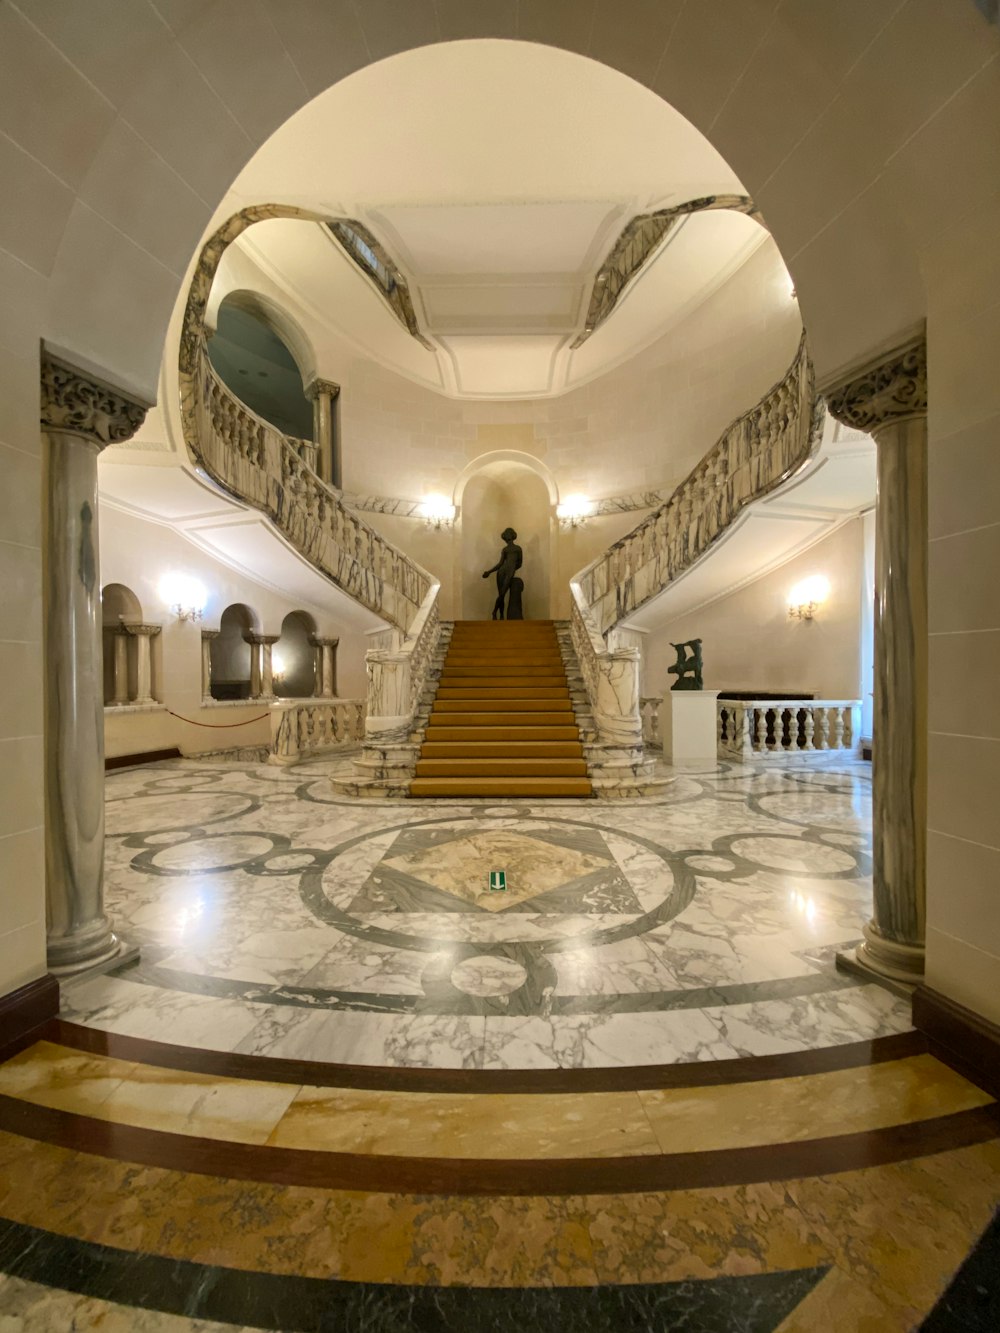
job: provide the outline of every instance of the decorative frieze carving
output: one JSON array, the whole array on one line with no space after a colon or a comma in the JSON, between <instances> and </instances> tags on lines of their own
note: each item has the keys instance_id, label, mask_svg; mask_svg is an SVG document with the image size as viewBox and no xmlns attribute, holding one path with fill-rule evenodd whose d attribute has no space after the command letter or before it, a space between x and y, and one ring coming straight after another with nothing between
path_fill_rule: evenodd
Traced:
<instances>
[{"instance_id":1,"label":"decorative frieze carving","mask_svg":"<svg viewBox=\"0 0 1000 1333\"><path fill-rule=\"evenodd\" d=\"M92 376L53 356L43 348L41 362L41 425L43 429L81 436L101 448L130 439L142 424L149 407L99 381Z\"/></svg>"},{"instance_id":2,"label":"decorative frieze carving","mask_svg":"<svg viewBox=\"0 0 1000 1333\"><path fill-rule=\"evenodd\" d=\"M852 429L874 435L883 426L927 414L927 384L926 343L922 336L894 352L849 381L827 393L827 404L831 415Z\"/></svg>"}]
</instances>

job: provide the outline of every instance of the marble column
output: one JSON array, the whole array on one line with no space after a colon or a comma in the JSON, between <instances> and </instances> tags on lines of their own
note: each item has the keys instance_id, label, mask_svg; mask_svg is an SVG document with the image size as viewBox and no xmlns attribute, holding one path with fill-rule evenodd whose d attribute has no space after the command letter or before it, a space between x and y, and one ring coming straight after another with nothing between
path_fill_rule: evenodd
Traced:
<instances>
[{"instance_id":1,"label":"marble column","mask_svg":"<svg viewBox=\"0 0 1000 1333\"><path fill-rule=\"evenodd\" d=\"M316 667L316 697L331 698L336 696L336 685L335 654L340 638L326 638L315 636L309 640L317 652Z\"/></svg>"},{"instance_id":2,"label":"marble column","mask_svg":"<svg viewBox=\"0 0 1000 1333\"><path fill-rule=\"evenodd\" d=\"M126 705L129 701L128 678L128 636L125 625L123 625L114 632L113 645L113 703L118 706Z\"/></svg>"},{"instance_id":3,"label":"marble column","mask_svg":"<svg viewBox=\"0 0 1000 1333\"><path fill-rule=\"evenodd\" d=\"M334 458L333 403L340 390L337 384L321 379L314 379L307 388L307 395L313 403L314 415L314 441L318 455L317 473L328 484L336 484Z\"/></svg>"},{"instance_id":4,"label":"marble column","mask_svg":"<svg viewBox=\"0 0 1000 1333\"><path fill-rule=\"evenodd\" d=\"M201 630L201 661L202 699L204 703L212 703L211 685L212 677L211 642L220 636L220 630Z\"/></svg>"},{"instance_id":5,"label":"marble column","mask_svg":"<svg viewBox=\"0 0 1000 1333\"><path fill-rule=\"evenodd\" d=\"M43 348L41 363L41 422L44 452L44 587L46 884L49 968L58 975L73 974L122 955L122 947L103 908L104 834L104 720L97 491L97 457L103 448L129 439L141 425L148 407L54 357Z\"/></svg>"},{"instance_id":6,"label":"marble column","mask_svg":"<svg viewBox=\"0 0 1000 1333\"><path fill-rule=\"evenodd\" d=\"M921 337L826 395L831 415L850 427L873 435L877 450L873 769L873 915L856 950L837 956L841 968L898 985L915 985L923 977L925 944L927 741L927 384L925 343Z\"/></svg>"},{"instance_id":7,"label":"marble column","mask_svg":"<svg viewBox=\"0 0 1000 1333\"><path fill-rule=\"evenodd\" d=\"M272 656L273 646L279 639L280 635L261 635L257 637L261 647L261 697L269 700L275 698L273 683L273 660Z\"/></svg>"},{"instance_id":8,"label":"marble column","mask_svg":"<svg viewBox=\"0 0 1000 1333\"><path fill-rule=\"evenodd\" d=\"M245 640L250 646L250 699L258 699L261 695L261 636L253 633L244 635Z\"/></svg>"},{"instance_id":9,"label":"marble column","mask_svg":"<svg viewBox=\"0 0 1000 1333\"><path fill-rule=\"evenodd\" d=\"M151 682L152 678L151 649L151 640L161 632L161 626L146 624L129 624L125 626L127 633L134 638L136 645L136 677L137 681L136 696L133 702L137 704L151 704L156 702L152 694Z\"/></svg>"}]
</instances>

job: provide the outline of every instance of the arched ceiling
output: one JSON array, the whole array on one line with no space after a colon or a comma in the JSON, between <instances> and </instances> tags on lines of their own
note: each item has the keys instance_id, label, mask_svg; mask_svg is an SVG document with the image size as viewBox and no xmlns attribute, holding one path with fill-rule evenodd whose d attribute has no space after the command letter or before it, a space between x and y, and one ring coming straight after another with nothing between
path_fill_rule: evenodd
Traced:
<instances>
[{"instance_id":1,"label":"arched ceiling","mask_svg":"<svg viewBox=\"0 0 1000 1333\"><path fill-rule=\"evenodd\" d=\"M285 203L362 223L405 276L425 346L409 334L368 279L323 225L290 219L260 223L241 238L237 246L284 294L320 344L326 329L400 373L455 397L494 398L556 395L623 361L676 325L769 239L757 223L735 212L699 214L679 221L630 283L608 321L577 351L570 346L582 329L598 269L633 217L705 196L746 194L740 181L702 134L663 100L615 70L565 51L501 40L427 46L368 67L324 92L288 120L251 158L216 213L215 223L253 203Z\"/></svg>"}]
</instances>

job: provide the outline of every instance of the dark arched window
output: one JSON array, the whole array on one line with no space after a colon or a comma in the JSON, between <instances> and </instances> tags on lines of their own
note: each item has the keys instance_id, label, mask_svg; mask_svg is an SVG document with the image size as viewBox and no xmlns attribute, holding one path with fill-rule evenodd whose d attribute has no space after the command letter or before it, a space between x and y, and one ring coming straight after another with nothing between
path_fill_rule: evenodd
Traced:
<instances>
[{"instance_id":1,"label":"dark arched window","mask_svg":"<svg viewBox=\"0 0 1000 1333\"><path fill-rule=\"evenodd\" d=\"M279 336L263 318L226 299L220 305L216 330L208 342L209 359L216 372L229 389L252 411L286 435L296 439L313 440L313 407L305 395L301 374L293 356Z\"/></svg>"}]
</instances>

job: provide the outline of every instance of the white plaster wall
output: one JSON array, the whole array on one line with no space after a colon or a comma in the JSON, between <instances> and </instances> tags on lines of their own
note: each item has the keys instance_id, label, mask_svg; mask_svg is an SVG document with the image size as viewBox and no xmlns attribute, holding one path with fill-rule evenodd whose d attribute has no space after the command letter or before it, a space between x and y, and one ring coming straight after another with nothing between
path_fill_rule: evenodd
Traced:
<instances>
[{"instance_id":1,"label":"white plaster wall","mask_svg":"<svg viewBox=\"0 0 1000 1333\"><path fill-rule=\"evenodd\" d=\"M270 742L269 723L266 719L239 726L233 725L267 711L258 701L203 708L201 696L201 628L219 628L221 613L232 603L243 603L252 610L259 633L280 635L284 617L292 610L305 610L314 618L320 635L340 638L337 654L338 689L342 698L365 697L364 637L338 623L325 608L296 604L207 555L174 530L104 504L100 511L101 583L123 583L138 596L145 622L164 626L158 639L160 702L191 723L171 716L169 712L127 713L105 712L106 753L110 756L176 747L186 754ZM200 580L209 593L202 623L178 621L159 595L158 584L166 571L182 572Z\"/></svg>"},{"instance_id":2,"label":"white plaster wall","mask_svg":"<svg viewBox=\"0 0 1000 1333\"><path fill-rule=\"evenodd\" d=\"M821 698L860 698L863 549L862 519L845 524L803 554L743 588L697 611L664 624L644 638L642 693L650 695L665 694L676 679L666 669L677 659L671 643L701 637L705 688L805 692ZM787 594L798 581L813 574L824 575L830 582L830 597L811 623L788 619Z\"/></svg>"}]
</instances>

